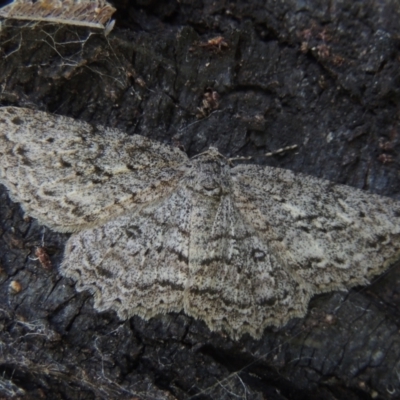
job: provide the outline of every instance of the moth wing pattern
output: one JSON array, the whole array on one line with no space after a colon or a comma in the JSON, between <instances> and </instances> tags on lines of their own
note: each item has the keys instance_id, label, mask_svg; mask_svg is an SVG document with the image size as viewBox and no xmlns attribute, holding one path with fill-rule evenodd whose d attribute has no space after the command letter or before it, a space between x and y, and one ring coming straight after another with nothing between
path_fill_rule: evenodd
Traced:
<instances>
[{"instance_id":1,"label":"moth wing pattern","mask_svg":"<svg viewBox=\"0 0 400 400\"><path fill-rule=\"evenodd\" d=\"M87 229L72 235L67 243L63 262L60 268L62 274L75 280L78 291L89 289L93 294L95 308L100 311L114 309L122 320L138 314L147 319L161 313L173 311L180 312L183 307L183 298L189 274L188 256L190 233L191 197L185 188L179 187L173 193L157 202L139 209L135 212L122 215L100 226Z\"/></svg>"},{"instance_id":2,"label":"moth wing pattern","mask_svg":"<svg viewBox=\"0 0 400 400\"><path fill-rule=\"evenodd\" d=\"M118 130L90 124L70 118L24 108L2 107L0 113L0 182L6 185L13 200L20 203L26 213L38 219L39 222L57 231L72 232L101 224L139 205L164 196L174 188L183 172L181 167L187 160L187 155L176 148L168 147L139 135L130 136Z\"/></svg>"},{"instance_id":3,"label":"moth wing pattern","mask_svg":"<svg viewBox=\"0 0 400 400\"><path fill-rule=\"evenodd\" d=\"M358 189L287 170L276 168L245 165L237 166L232 170L233 188L237 205L243 216L253 227L263 241L269 244L272 251L285 269L308 283L313 294L367 284L369 278L382 272L400 257L400 203L388 198L369 193Z\"/></svg>"},{"instance_id":4,"label":"moth wing pattern","mask_svg":"<svg viewBox=\"0 0 400 400\"><path fill-rule=\"evenodd\" d=\"M225 195L220 202L198 197L194 201L192 220L189 279L185 296L185 312L197 318L203 319L211 330L226 331L232 338L239 339L245 332L256 338L261 336L266 326L270 325L281 326L294 317L304 316L310 296L308 287L301 279L280 265L278 258L272 253L268 242L264 241L243 217L236 205L233 196Z\"/></svg>"}]
</instances>

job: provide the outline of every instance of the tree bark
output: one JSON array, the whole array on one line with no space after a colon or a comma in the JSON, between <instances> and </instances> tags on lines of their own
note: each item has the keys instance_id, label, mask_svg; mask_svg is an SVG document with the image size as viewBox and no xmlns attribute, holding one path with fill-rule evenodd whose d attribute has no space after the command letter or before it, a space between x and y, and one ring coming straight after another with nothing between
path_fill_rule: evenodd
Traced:
<instances>
[{"instance_id":1,"label":"tree bark","mask_svg":"<svg viewBox=\"0 0 400 400\"><path fill-rule=\"evenodd\" d=\"M249 162L285 168L356 187L400 200L399 148L400 60L400 3L396 1L336 1L330 2L282 0L274 1L123 1L114 1L116 26L107 37L99 30L42 23L6 21L0 33L1 57L0 64L1 104L29 107L114 127L183 148L191 157L215 145L225 156L253 156ZM5 188L0 185L0 398L43 399L349 399L394 399L400 397L399 269L396 265L368 287L314 296L305 319L296 319L280 329L267 328L259 341L246 336L234 342L222 333L209 331L205 324L182 313L162 315L147 321L137 317L121 322L113 311L97 313L89 292L76 293L73 281L59 276L58 269L68 235L53 232L23 214L18 204L11 203ZM298 149L265 158L263 154L296 144ZM52 264L41 263L35 252L39 246Z\"/></svg>"}]
</instances>

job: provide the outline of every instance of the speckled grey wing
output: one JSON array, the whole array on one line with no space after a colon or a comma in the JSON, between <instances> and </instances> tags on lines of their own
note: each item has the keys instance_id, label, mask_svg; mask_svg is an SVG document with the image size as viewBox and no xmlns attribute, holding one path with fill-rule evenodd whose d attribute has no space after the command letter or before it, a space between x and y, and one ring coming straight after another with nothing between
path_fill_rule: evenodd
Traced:
<instances>
[{"instance_id":1,"label":"speckled grey wing","mask_svg":"<svg viewBox=\"0 0 400 400\"><path fill-rule=\"evenodd\" d=\"M308 283L313 293L323 292L368 283L367 279L383 271L400 257L400 203L387 198L372 194L350 187L277 168L241 165L231 170L235 203L244 219L253 226L260 238L269 245L271 250L282 266L294 276L298 276Z\"/></svg>"},{"instance_id":2,"label":"speckled grey wing","mask_svg":"<svg viewBox=\"0 0 400 400\"><path fill-rule=\"evenodd\" d=\"M172 194L133 213L120 216L99 227L88 229L71 236L67 243L63 262L60 268L61 273L65 276L73 278L76 282L76 288L80 291L88 289L94 294L94 307L99 311L114 309L123 320L133 315L139 315L145 318L150 318L163 312L180 311L183 307L183 294L186 286L188 274L188 257L190 233L191 196L184 187L178 187Z\"/></svg>"},{"instance_id":3,"label":"speckled grey wing","mask_svg":"<svg viewBox=\"0 0 400 400\"><path fill-rule=\"evenodd\" d=\"M69 118L23 108L1 107L0 112L0 180L9 190L12 200L21 203L26 212L54 230L70 232L101 224L137 206L167 195L175 186L183 173L187 156L177 148L169 147L137 135L130 136L118 130L96 126Z\"/></svg>"},{"instance_id":4,"label":"speckled grey wing","mask_svg":"<svg viewBox=\"0 0 400 400\"><path fill-rule=\"evenodd\" d=\"M225 330L232 338L237 339L247 332L256 338L261 336L265 327L269 325L281 326L291 318L305 314L310 296L309 289L299 276L293 275L281 265L272 251L268 241L264 241L252 227L252 223L247 222L240 213L231 195L227 194L221 198L215 198L198 195L193 202L189 259L190 267L187 288L184 301L186 313L204 320L211 330Z\"/></svg>"}]
</instances>

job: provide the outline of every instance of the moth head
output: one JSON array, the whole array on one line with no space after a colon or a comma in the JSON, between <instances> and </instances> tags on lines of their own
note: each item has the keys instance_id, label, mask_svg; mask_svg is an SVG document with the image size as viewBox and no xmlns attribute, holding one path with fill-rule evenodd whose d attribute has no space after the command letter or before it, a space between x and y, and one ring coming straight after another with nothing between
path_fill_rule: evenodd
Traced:
<instances>
[{"instance_id":1,"label":"moth head","mask_svg":"<svg viewBox=\"0 0 400 400\"><path fill-rule=\"evenodd\" d=\"M192 166L192 170L189 179L188 185L195 191L203 195L211 197L219 197L229 192L230 183L229 172L229 168L228 160L213 147L210 147L207 151L192 158L191 162Z\"/></svg>"}]
</instances>

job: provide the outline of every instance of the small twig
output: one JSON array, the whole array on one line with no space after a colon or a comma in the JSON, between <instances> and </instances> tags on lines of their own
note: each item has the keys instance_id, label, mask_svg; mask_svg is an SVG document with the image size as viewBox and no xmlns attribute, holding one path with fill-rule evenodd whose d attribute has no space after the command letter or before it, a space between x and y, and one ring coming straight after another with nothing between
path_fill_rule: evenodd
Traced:
<instances>
[{"instance_id":1,"label":"small twig","mask_svg":"<svg viewBox=\"0 0 400 400\"><path fill-rule=\"evenodd\" d=\"M267 157L268 157L284 153L285 152L290 150L294 150L298 148L298 145L290 145L292 146L287 146L283 148L281 148L273 152L269 152L264 155Z\"/></svg>"}]
</instances>

